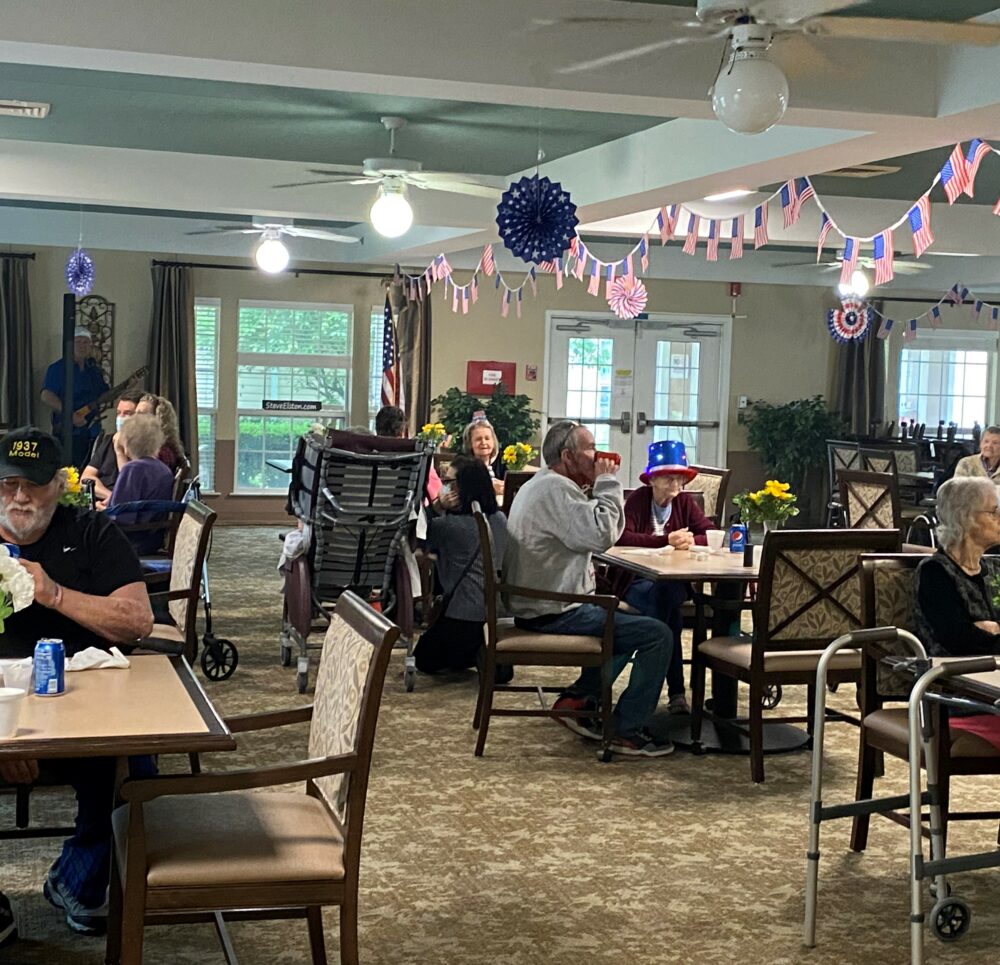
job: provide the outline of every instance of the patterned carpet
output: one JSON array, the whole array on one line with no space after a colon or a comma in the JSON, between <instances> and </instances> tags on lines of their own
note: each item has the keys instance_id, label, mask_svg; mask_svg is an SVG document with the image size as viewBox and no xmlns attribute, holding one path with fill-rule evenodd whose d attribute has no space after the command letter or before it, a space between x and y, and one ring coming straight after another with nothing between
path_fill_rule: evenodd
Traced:
<instances>
[{"instance_id":1,"label":"patterned carpet","mask_svg":"<svg viewBox=\"0 0 1000 965\"><path fill-rule=\"evenodd\" d=\"M363 854L360 909L362 960L371 965L634 963L901 963L908 960L907 833L886 820L874 820L868 853L856 856L847 850L848 822L824 826L817 948L807 951L800 942L810 757L806 752L767 757L767 783L753 787L746 758L715 755L697 758L682 752L658 761L599 764L592 748L549 720L500 719L493 723L484 759L472 757L475 675L418 680L415 692L406 694L401 683L402 654L395 654L387 680L376 743ZM296 706L294 670L279 667L277 639L281 613L275 529L219 529L210 566L217 633L236 642L242 662L231 681L205 686L223 713ZM42 897L39 886L56 844L48 839L4 843L0 884L15 903L22 939L1 962L97 965L103 961L103 942L71 935ZM946 946L928 936L927 963L995 962L1000 920L1000 878L986 872L955 877L953 886L973 907L972 931L960 942ZM230 930L240 960L248 965L299 963L309 959L304 922L234 924ZM223 961L209 926L147 929L146 962L176 965ZM238 752L207 760L207 766L221 768L294 759L305 754L304 728L249 739ZM852 797L857 737L853 727L829 727L825 798L828 804ZM953 794L964 808L998 806L996 786L987 779L957 779ZM953 828L949 841L955 854L990 848L997 829L974 823ZM71 802L60 792L36 795L39 817L71 817ZM337 961L337 919L333 911L326 917L330 960ZM891 760L886 785L905 791L905 770ZM11 801L1 798L0 821L11 824ZM833 703L847 709L852 698L841 690ZM805 695L786 694L784 705L794 707Z\"/></svg>"}]
</instances>

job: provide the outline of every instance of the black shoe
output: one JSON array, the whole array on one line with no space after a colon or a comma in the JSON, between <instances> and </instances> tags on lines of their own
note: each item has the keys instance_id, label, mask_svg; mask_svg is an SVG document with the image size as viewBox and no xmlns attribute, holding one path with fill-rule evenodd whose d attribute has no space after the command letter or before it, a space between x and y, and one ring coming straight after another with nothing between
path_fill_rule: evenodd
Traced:
<instances>
[{"instance_id":1,"label":"black shoe","mask_svg":"<svg viewBox=\"0 0 1000 965\"><path fill-rule=\"evenodd\" d=\"M0 893L0 948L6 947L12 944L17 939L18 935L9 900L3 893Z\"/></svg>"}]
</instances>

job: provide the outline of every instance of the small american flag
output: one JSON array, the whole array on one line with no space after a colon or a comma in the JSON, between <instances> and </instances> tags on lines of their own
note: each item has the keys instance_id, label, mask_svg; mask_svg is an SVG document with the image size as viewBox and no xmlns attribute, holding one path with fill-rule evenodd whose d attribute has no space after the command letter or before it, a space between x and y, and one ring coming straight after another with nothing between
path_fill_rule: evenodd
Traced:
<instances>
[{"instance_id":1,"label":"small american flag","mask_svg":"<svg viewBox=\"0 0 1000 965\"><path fill-rule=\"evenodd\" d=\"M817 255L816 260L818 264L821 257L824 244L832 226L832 221L824 211L821 218L821 226L817 244Z\"/></svg>"},{"instance_id":2,"label":"small american flag","mask_svg":"<svg viewBox=\"0 0 1000 965\"><path fill-rule=\"evenodd\" d=\"M995 215L1000 216L1000 198L999 198L992 210L992 213Z\"/></svg>"},{"instance_id":3,"label":"small american flag","mask_svg":"<svg viewBox=\"0 0 1000 965\"><path fill-rule=\"evenodd\" d=\"M911 318L906 324L903 333L903 339L908 341L914 339L917 334L917 327L918 323L916 318Z\"/></svg>"},{"instance_id":4,"label":"small american flag","mask_svg":"<svg viewBox=\"0 0 1000 965\"><path fill-rule=\"evenodd\" d=\"M718 261L719 236L719 223L716 219L712 219L709 223L706 253L706 257L708 261Z\"/></svg>"},{"instance_id":5,"label":"small american flag","mask_svg":"<svg viewBox=\"0 0 1000 965\"><path fill-rule=\"evenodd\" d=\"M382 405L401 405L400 382L392 312L388 294L385 301L383 320L382 367L381 399Z\"/></svg>"},{"instance_id":6,"label":"small american flag","mask_svg":"<svg viewBox=\"0 0 1000 965\"><path fill-rule=\"evenodd\" d=\"M767 230L768 204L765 202L755 208L754 215L754 248L758 249L764 246L768 243L768 235Z\"/></svg>"},{"instance_id":7,"label":"small american flag","mask_svg":"<svg viewBox=\"0 0 1000 965\"><path fill-rule=\"evenodd\" d=\"M994 306L991 310L991 317L990 328L995 329L998 327L998 318L1000 318L1000 308Z\"/></svg>"},{"instance_id":8,"label":"small american flag","mask_svg":"<svg viewBox=\"0 0 1000 965\"><path fill-rule=\"evenodd\" d=\"M963 299L960 293L958 284L955 283L948 292L945 297L954 305L960 304Z\"/></svg>"},{"instance_id":9,"label":"small american flag","mask_svg":"<svg viewBox=\"0 0 1000 965\"><path fill-rule=\"evenodd\" d=\"M978 320L984 306L984 304L980 299L976 299L973 306L972 313L974 317Z\"/></svg>"},{"instance_id":10,"label":"small american flag","mask_svg":"<svg viewBox=\"0 0 1000 965\"><path fill-rule=\"evenodd\" d=\"M856 238L847 237L845 240L842 262L842 269L840 279L841 284L848 284L856 267L859 249L859 244Z\"/></svg>"},{"instance_id":11,"label":"small american flag","mask_svg":"<svg viewBox=\"0 0 1000 965\"><path fill-rule=\"evenodd\" d=\"M794 224L797 219L796 206L797 195L796 194L796 185L794 180L789 180L784 184L780 190L780 197L782 210L784 218L784 227L787 228Z\"/></svg>"},{"instance_id":12,"label":"small american flag","mask_svg":"<svg viewBox=\"0 0 1000 965\"><path fill-rule=\"evenodd\" d=\"M481 258L481 267L487 276L493 276L495 269L494 251L492 243L484 246Z\"/></svg>"},{"instance_id":13,"label":"small american flag","mask_svg":"<svg viewBox=\"0 0 1000 965\"><path fill-rule=\"evenodd\" d=\"M648 235L644 235L640 242L639 248L640 260L643 271L648 271L649 265L649 248Z\"/></svg>"},{"instance_id":14,"label":"small american flag","mask_svg":"<svg viewBox=\"0 0 1000 965\"><path fill-rule=\"evenodd\" d=\"M908 220L913 235L914 255L919 258L922 254L934 241L934 237L931 231L931 215L929 194L924 194L910 210L908 214Z\"/></svg>"},{"instance_id":15,"label":"small american flag","mask_svg":"<svg viewBox=\"0 0 1000 965\"><path fill-rule=\"evenodd\" d=\"M887 283L894 278L894 257L892 228L887 228L873 238L874 251L875 285L879 286Z\"/></svg>"},{"instance_id":16,"label":"small american flag","mask_svg":"<svg viewBox=\"0 0 1000 965\"><path fill-rule=\"evenodd\" d=\"M661 208L657 214L656 221L659 232L661 243L665 245L669 238L671 233L667 226L666 208Z\"/></svg>"},{"instance_id":17,"label":"small american flag","mask_svg":"<svg viewBox=\"0 0 1000 965\"><path fill-rule=\"evenodd\" d=\"M696 249L699 236L701 217L691 213L689 216L686 239L682 249L684 253L694 256Z\"/></svg>"},{"instance_id":18,"label":"small american flag","mask_svg":"<svg viewBox=\"0 0 1000 965\"><path fill-rule=\"evenodd\" d=\"M961 143L957 143L954 148L952 153L942 168L940 174L941 183L949 203L953 204L959 195L965 191L969 184L969 173Z\"/></svg>"},{"instance_id":19,"label":"small american flag","mask_svg":"<svg viewBox=\"0 0 1000 965\"><path fill-rule=\"evenodd\" d=\"M932 307L930 314L930 323L932 328L938 328L942 325L940 307L936 305Z\"/></svg>"},{"instance_id":20,"label":"small american flag","mask_svg":"<svg viewBox=\"0 0 1000 965\"><path fill-rule=\"evenodd\" d=\"M556 269L555 260L543 261L538 264L538 271L542 273L555 273Z\"/></svg>"},{"instance_id":21,"label":"small american flag","mask_svg":"<svg viewBox=\"0 0 1000 965\"><path fill-rule=\"evenodd\" d=\"M978 138L974 138L970 143L965 159L968 182L964 190L969 197L973 197L974 183L982 160L992 149L990 145Z\"/></svg>"},{"instance_id":22,"label":"small american flag","mask_svg":"<svg viewBox=\"0 0 1000 965\"><path fill-rule=\"evenodd\" d=\"M745 219L744 215L740 215L732 219L730 250L730 260L739 259L743 257Z\"/></svg>"},{"instance_id":23,"label":"small american flag","mask_svg":"<svg viewBox=\"0 0 1000 965\"><path fill-rule=\"evenodd\" d=\"M879 328L876 334L879 339L886 339L890 332L894 323L893 319L883 316L881 320Z\"/></svg>"},{"instance_id":24,"label":"small american flag","mask_svg":"<svg viewBox=\"0 0 1000 965\"><path fill-rule=\"evenodd\" d=\"M793 203L793 223L798 221L800 216L803 203L807 200L814 197L815 193L812 185L810 181L807 177L796 178L795 187L795 199Z\"/></svg>"}]
</instances>

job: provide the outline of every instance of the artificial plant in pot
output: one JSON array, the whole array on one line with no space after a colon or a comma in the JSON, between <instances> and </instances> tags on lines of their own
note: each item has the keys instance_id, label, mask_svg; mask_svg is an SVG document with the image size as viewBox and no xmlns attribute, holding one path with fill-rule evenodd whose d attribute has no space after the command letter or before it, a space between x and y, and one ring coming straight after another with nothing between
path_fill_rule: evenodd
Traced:
<instances>
[{"instance_id":1,"label":"artificial plant in pot","mask_svg":"<svg viewBox=\"0 0 1000 965\"><path fill-rule=\"evenodd\" d=\"M845 423L842 417L828 408L822 396L817 396L778 404L762 401L754 402L742 420L746 428L749 447L758 453L770 476L790 483L794 491L799 493L803 519L807 525L819 523L825 466L827 458L826 439L841 437L845 430Z\"/></svg>"},{"instance_id":2,"label":"artificial plant in pot","mask_svg":"<svg viewBox=\"0 0 1000 965\"><path fill-rule=\"evenodd\" d=\"M483 413L496 432L501 451L507 446L519 443L530 443L535 439L540 425L527 395L509 393L501 382L496 388L492 396L481 397L453 387L431 400L431 405L452 438L451 448L458 450L461 445L461 434L477 412Z\"/></svg>"}]
</instances>

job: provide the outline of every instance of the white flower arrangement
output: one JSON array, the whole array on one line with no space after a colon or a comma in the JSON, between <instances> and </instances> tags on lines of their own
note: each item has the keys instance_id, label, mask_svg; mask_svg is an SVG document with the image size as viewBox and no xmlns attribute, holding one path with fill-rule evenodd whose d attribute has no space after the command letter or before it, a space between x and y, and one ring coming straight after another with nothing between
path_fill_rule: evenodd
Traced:
<instances>
[{"instance_id":1,"label":"white flower arrangement","mask_svg":"<svg viewBox=\"0 0 1000 965\"><path fill-rule=\"evenodd\" d=\"M13 614L30 606L34 598L34 581L29 572L22 566L18 560L12 557L6 547L0 546L0 633L4 632L4 621Z\"/></svg>"}]
</instances>

